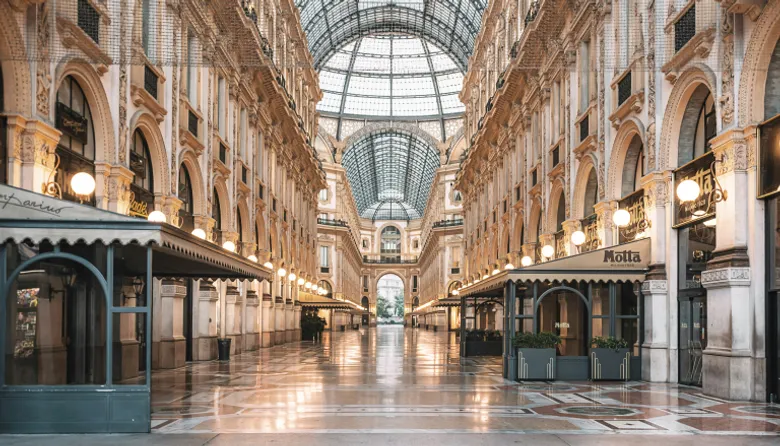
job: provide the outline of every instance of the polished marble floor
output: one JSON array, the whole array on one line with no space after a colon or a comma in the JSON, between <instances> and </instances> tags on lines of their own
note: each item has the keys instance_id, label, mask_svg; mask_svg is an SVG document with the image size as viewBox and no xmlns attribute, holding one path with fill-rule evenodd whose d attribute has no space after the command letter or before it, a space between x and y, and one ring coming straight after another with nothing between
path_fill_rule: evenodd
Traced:
<instances>
[{"instance_id":1,"label":"polished marble floor","mask_svg":"<svg viewBox=\"0 0 780 446\"><path fill-rule=\"evenodd\" d=\"M327 334L322 343L301 342L243 354L226 363L214 362L188 364L185 368L153 373L153 433L215 434L248 433L349 434L370 432L392 434L457 434L461 433L522 434L701 434L774 436L780 434L780 406L752 403L723 401L702 395L699 388L638 382L597 384L588 382L514 383L502 379L500 358L460 360L455 335L393 326Z\"/></svg>"}]
</instances>

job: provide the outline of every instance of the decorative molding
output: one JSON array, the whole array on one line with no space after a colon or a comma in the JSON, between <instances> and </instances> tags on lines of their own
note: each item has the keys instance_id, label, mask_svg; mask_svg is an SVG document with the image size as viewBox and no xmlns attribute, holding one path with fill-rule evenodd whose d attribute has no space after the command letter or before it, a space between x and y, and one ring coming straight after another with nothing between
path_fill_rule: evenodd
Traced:
<instances>
[{"instance_id":1,"label":"decorative molding","mask_svg":"<svg viewBox=\"0 0 780 446\"><path fill-rule=\"evenodd\" d=\"M701 283L704 288L709 289L713 289L729 287L746 287L750 286L751 280L750 267L729 267L702 271Z\"/></svg>"}]
</instances>

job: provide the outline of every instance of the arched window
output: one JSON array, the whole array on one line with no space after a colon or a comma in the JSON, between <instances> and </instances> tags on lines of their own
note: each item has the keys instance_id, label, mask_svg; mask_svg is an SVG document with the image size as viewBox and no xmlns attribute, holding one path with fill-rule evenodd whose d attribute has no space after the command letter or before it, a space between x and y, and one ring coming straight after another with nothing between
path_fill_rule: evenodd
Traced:
<instances>
[{"instance_id":1,"label":"arched window","mask_svg":"<svg viewBox=\"0 0 780 446\"><path fill-rule=\"evenodd\" d=\"M325 294L323 294L327 297L331 297L332 295L332 287L329 282L328 282L324 280L320 280L318 284L319 287L325 290Z\"/></svg>"},{"instance_id":2,"label":"arched window","mask_svg":"<svg viewBox=\"0 0 780 446\"><path fill-rule=\"evenodd\" d=\"M689 100L682 118L678 143L678 167L683 165L703 155L711 150L710 140L716 134L716 118L713 98L707 86L702 84L695 89Z\"/></svg>"},{"instance_id":3,"label":"arched window","mask_svg":"<svg viewBox=\"0 0 780 446\"><path fill-rule=\"evenodd\" d=\"M583 216L587 217L596 213L595 206L598 200L598 186L596 170L595 168L591 168L588 176L585 193L583 207Z\"/></svg>"},{"instance_id":4,"label":"arched window","mask_svg":"<svg viewBox=\"0 0 780 446\"><path fill-rule=\"evenodd\" d=\"M383 229L381 233L381 253L394 254L401 254L401 234L398 228L392 226L388 226Z\"/></svg>"},{"instance_id":5,"label":"arched window","mask_svg":"<svg viewBox=\"0 0 780 446\"><path fill-rule=\"evenodd\" d=\"M62 190L62 198L73 201L79 201L79 197L72 191L70 184L72 176L80 172L86 172L94 176L95 172L94 162L95 152L94 131L90 108L86 96L77 81L72 76L67 76L62 82L57 92L57 97L55 126L62 134L60 138L56 152L61 160L56 176L56 180ZM86 202L94 205L94 195Z\"/></svg>"},{"instance_id":6,"label":"arched window","mask_svg":"<svg viewBox=\"0 0 780 446\"><path fill-rule=\"evenodd\" d=\"M236 226L238 234L238 249L240 250L243 245L244 240L243 233L242 215L241 214L240 208L237 208L236 219Z\"/></svg>"},{"instance_id":7,"label":"arched window","mask_svg":"<svg viewBox=\"0 0 780 446\"><path fill-rule=\"evenodd\" d=\"M182 224L182 229L189 232L194 229L194 213L193 192L191 180L186 166L183 163L180 167L178 178L178 197L182 202L179 212Z\"/></svg>"},{"instance_id":8,"label":"arched window","mask_svg":"<svg viewBox=\"0 0 780 446\"><path fill-rule=\"evenodd\" d=\"M556 213L556 232L559 232L563 230L562 225L566 218L565 211L565 198L561 190L560 195L558 202Z\"/></svg>"},{"instance_id":9,"label":"arched window","mask_svg":"<svg viewBox=\"0 0 780 446\"><path fill-rule=\"evenodd\" d=\"M215 187L213 191L212 212L212 217L215 221L214 227L215 239L218 245L221 245L222 220L221 219L221 208L219 196Z\"/></svg>"},{"instance_id":10,"label":"arched window","mask_svg":"<svg viewBox=\"0 0 780 446\"><path fill-rule=\"evenodd\" d=\"M151 158L147 142L142 132L137 128L133 134L130 155L130 168L134 175L131 190L134 195L134 199L130 207L130 215L145 218L154 210L153 179Z\"/></svg>"}]
</instances>

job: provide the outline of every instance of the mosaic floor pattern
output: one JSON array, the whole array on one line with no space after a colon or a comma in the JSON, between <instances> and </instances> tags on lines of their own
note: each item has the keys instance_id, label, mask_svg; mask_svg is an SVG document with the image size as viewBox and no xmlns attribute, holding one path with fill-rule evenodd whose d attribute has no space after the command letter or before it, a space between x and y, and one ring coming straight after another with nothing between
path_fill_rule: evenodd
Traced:
<instances>
[{"instance_id":1,"label":"mosaic floor pattern","mask_svg":"<svg viewBox=\"0 0 780 446\"><path fill-rule=\"evenodd\" d=\"M242 354L225 363L213 362L188 364L185 368L154 373L152 401L153 432L160 433L474 433L546 433L569 434L588 433L780 435L780 406L720 400L702 395L699 388L667 384L566 382L544 383L513 383L502 379L500 358L477 358L460 361L455 335L391 326L383 327L325 335L322 343L301 342Z\"/></svg>"}]
</instances>

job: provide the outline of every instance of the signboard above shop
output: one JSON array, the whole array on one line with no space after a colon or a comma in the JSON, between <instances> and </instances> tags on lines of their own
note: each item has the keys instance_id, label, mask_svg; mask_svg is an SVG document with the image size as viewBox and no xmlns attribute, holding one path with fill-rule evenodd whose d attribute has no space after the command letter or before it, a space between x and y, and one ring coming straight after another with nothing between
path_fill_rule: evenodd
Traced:
<instances>
[{"instance_id":1,"label":"signboard above shop","mask_svg":"<svg viewBox=\"0 0 780 446\"><path fill-rule=\"evenodd\" d=\"M765 198L780 193L780 115L777 115L759 126L759 133L758 138L759 142L758 189L758 198Z\"/></svg>"},{"instance_id":2,"label":"signboard above shop","mask_svg":"<svg viewBox=\"0 0 780 446\"><path fill-rule=\"evenodd\" d=\"M619 229L619 243L626 243L642 237L647 229L648 224L645 216L646 202L645 189L641 189L621 199L618 206L619 208L627 211L631 217L628 225Z\"/></svg>"},{"instance_id":3,"label":"signboard above shop","mask_svg":"<svg viewBox=\"0 0 780 446\"><path fill-rule=\"evenodd\" d=\"M688 225L710 217L715 214L715 203L710 203L712 196L711 192L716 188L715 178L712 173L711 166L715 159L712 151L707 153L675 170L674 173L674 190L676 191L680 183L686 180L693 180L698 184L700 192L699 197L692 201L681 203L676 194L673 194L674 198L674 227L676 228Z\"/></svg>"}]
</instances>

